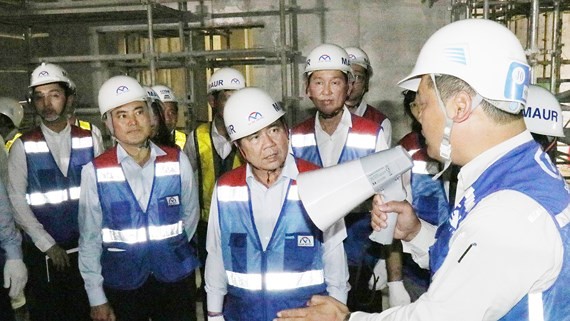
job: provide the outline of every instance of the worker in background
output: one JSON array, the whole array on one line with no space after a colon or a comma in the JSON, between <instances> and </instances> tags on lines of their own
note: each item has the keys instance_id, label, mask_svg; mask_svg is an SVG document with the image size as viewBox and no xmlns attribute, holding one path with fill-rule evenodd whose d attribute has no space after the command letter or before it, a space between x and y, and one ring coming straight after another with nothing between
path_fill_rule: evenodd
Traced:
<instances>
[{"instance_id":1,"label":"worker in background","mask_svg":"<svg viewBox=\"0 0 570 321\"><path fill-rule=\"evenodd\" d=\"M77 219L81 168L102 151L102 143L92 132L68 124L68 110L72 102L73 88L66 72L57 65L43 63L32 72L29 90L29 99L41 121L40 125L25 133L15 141L11 148L9 158L9 181L8 192L15 211L14 215L16 223L25 233L23 244L24 260L29 269L29 280L26 292L27 304L32 321L88 320L89 308L77 262L77 250L79 235Z\"/></svg>"},{"instance_id":2,"label":"worker in background","mask_svg":"<svg viewBox=\"0 0 570 321\"><path fill-rule=\"evenodd\" d=\"M222 175L217 182L214 191L208 228L206 275L206 287L208 298L208 320L272 321L277 311L287 307L302 307L313 294L327 294L344 301L348 292L346 260L342 242L346 235L342 224L322 232L312 223L302 205L297 191L296 178L299 173L319 168L310 162L294 158L288 151L288 130L283 117L285 111L266 92L257 88L246 88L238 91L229 98L224 113L224 121L232 142L236 145L247 164Z\"/></svg>"},{"instance_id":3,"label":"worker in background","mask_svg":"<svg viewBox=\"0 0 570 321\"><path fill-rule=\"evenodd\" d=\"M101 130L95 125L87 121L78 119L76 115L77 91L75 83L70 79L70 86L72 89L72 94L69 98L70 102L70 107L67 109L68 113L68 122L70 125L74 125L83 129L91 131L98 141L103 141Z\"/></svg>"},{"instance_id":4,"label":"worker in background","mask_svg":"<svg viewBox=\"0 0 570 321\"><path fill-rule=\"evenodd\" d=\"M562 110L560 104L554 95L548 90L537 85L530 85L528 94L527 103L523 112L525 122L528 129L531 133L534 139L542 146L544 151L550 156L552 161L555 162L555 156L557 145L557 137L565 137L563 130L564 128Z\"/></svg>"},{"instance_id":5,"label":"worker in background","mask_svg":"<svg viewBox=\"0 0 570 321\"><path fill-rule=\"evenodd\" d=\"M11 321L15 320L14 312L11 303L11 298L16 298L22 295L27 281L27 270L23 260L23 256L21 246L22 239L21 234L15 227L13 216L13 211L3 181L0 181L0 270L3 271L3 285L0 289L0 320Z\"/></svg>"},{"instance_id":6,"label":"worker in background","mask_svg":"<svg viewBox=\"0 0 570 321\"><path fill-rule=\"evenodd\" d=\"M187 134L177 129L178 116L179 110L179 103L173 90L165 85L156 85L151 87L158 96L162 104L161 105L166 126L170 132L173 137L175 143L181 150L185 150L185 146L188 139Z\"/></svg>"},{"instance_id":7,"label":"worker in background","mask_svg":"<svg viewBox=\"0 0 570 321\"><path fill-rule=\"evenodd\" d=\"M354 78L352 90L345 103L346 106L350 112L380 124L383 130L387 146L391 146L392 128L391 122L386 115L374 107L368 104L364 97L369 90L369 86L370 80L373 75L373 69L368 56L367 53L360 48L356 47L346 47L345 49L349 57L350 64Z\"/></svg>"},{"instance_id":8,"label":"worker in background","mask_svg":"<svg viewBox=\"0 0 570 321\"><path fill-rule=\"evenodd\" d=\"M411 120L411 131L398 142L410 155L413 160L413 165L410 176L411 184L411 204L419 218L431 224L436 226L445 222L449 216L449 202L442 178L434 179L435 175L442 170L439 162L428 155L425 139L421 132L422 127L418 120L420 111L420 105L415 103L416 93L411 90L406 90L402 93L404 97L403 105L405 113ZM426 292L431 278L429 270L422 268L414 262L409 253L404 253L403 260L404 269L403 274L405 284L412 301L417 300L421 294Z\"/></svg>"},{"instance_id":9,"label":"worker in background","mask_svg":"<svg viewBox=\"0 0 570 321\"><path fill-rule=\"evenodd\" d=\"M468 19L451 23L434 33L422 48L412 73L400 82L400 86L417 92L416 101L420 109L419 119L426 139L428 154L448 167L452 162L461 166L457 190L457 200L448 220L438 228L418 218L408 202L390 202L383 204L375 198L372 224L375 229L386 227L386 212L399 213L394 237L402 239L416 261L423 267L431 266L432 281L427 292L412 304L393 308L379 315L371 315L361 312L350 313L346 307L330 298L315 296L309 301L310 308L281 312L281 320L351 320L416 320L428 318L434 320L533 320L564 321L570 319L570 233L569 188L557 169L526 128L522 113L526 100L530 75L525 53L518 39L510 30L498 23L484 19Z\"/></svg>"},{"instance_id":10,"label":"worker in background","mask_svg":"<svg viewBox=\"0 0 570 321\"><path fill-rule=\"evenodd\" d=\"M306 85L306 93L317 109L316 115L293 127L291 131L291 148L294 156L314 163L324 168L359 158L388 148L381 124L350 113L344 103L352 91L353 77L348 55L344 49L334 44L322 44L313 49L308 55L304 73ZM382 309L381 305L369 304L370 294L368 283L377 258L370 262L371 256L366 255L371 243L368 237L372 231L369 223L370 217L370 202L366 202L353 210L345 219L348 236L344 243L347 255L351 289L348 295L348 306L375 310Z\"/></svg>"},{"instance_id":11,"label":"worker in background","mask_svg":"<svg viewBox=\"0 0 570 321\"><path fill-rule=\"evenodd\" d=\"M20 136L19 129L24 117L24 109L22 105L16 100L12 98L4 97L0 97L0 135L4 139L5 143L5 148L8 152L14 141Z\"/></svg>"},{"instance_id":12,"label":"worker in background","mask_svg":"<svg viewBox=\"0 0 570 321\"><path fill-rule=\"evenodd\" d=\"M101 86L98 97L99 107L103 120L118 144L85 166L82 172L82 182L79 217L80 233L80 265L91 307L91 318L96 321L123 320L196 320L195 305L195 294L188 291L189 283L193 282L192 273L199 263L194 249L189 241L195 233L198 216L198 201L193 173L186 155L175 147L158 146L149 140L151 132L150 103L146 92L135 79L127 76L116 76L109 79Z\"/></svg>"},{"instance_id":13,"label":"worker in background","mask_svg":"<svg viewBox=\"0 0 570 321\"><path fill-rule=\"evenodd\" d=\"M142 86L145 91L150 102L150 107L149 111L151 120L151 132L150 139L157 145L161 146L178 147L175 143L172 135L166 124L163 109L163 104L155 90L148 86Z\"/></svg>"},{"instance_id":14,"label":"worker in background","mask_svg":"<svg viewBox=\"0 0 570 321\"><path fill-rule=\"evenodd\" d=\"M389 305L394 306L410 303L410 298L403 284L402 262L403 256L401 244L396 240L390 245L381 245L377 243L371 243L366 255L370 256L367 261L372 262L377 261L369 282L375 286L371 287L372 291L389 286ZM367 53L357 47L346 47L345 49L349 57L350 64L354 78L352 89L345 103L346 106L350 112L380 124L383 131L387 147L391 146L392 126L390 121L385 114L367 103L364 97L369 90L369 82L373 74L373 70ZM379 297L381 303L381 293L377 292L372 294ZM371 305L378 302L369 301Z\"/></svg>"},{"instance_id":15,"label":"worker in background","mask_svg":"<svg viewBox=\"0 0 570 321\"><path fill-rule=\"evenodd\" d=\"M196 174L200 188L200 219L197 232L198 250L202 264L205 264L207 255L206 246L206 237L212 194L216 180L223 174L244 164L237 149L231 142L224 123L223 115L226 102L234 92L245 87L245 79L239 71L232 68L226 67L217 70L213 73L207 86L208 102L212 109L213 119L211 123L200 124L190 135L193 143L185 145L189 148L185 150L188 155L193 168ZM200 288L204 300L207 299L203 280ZM199 271L204 281L204 268ZM206 312L207 303L203 301L204 312Z\"/></svg>"}]
</instances>

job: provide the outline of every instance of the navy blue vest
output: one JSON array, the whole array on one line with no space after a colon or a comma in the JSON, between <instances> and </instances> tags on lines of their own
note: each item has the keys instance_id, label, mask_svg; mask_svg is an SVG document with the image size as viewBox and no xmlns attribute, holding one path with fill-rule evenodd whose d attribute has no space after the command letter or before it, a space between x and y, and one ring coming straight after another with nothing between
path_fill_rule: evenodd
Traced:
<instances>
[{"instance_id":1,"label":"navy blue vest","mask_svg":"<svg viewBox=\"0 0 570 321\"><path fill-rule=\"evenodd\" d=\"M21 136L25 151L27 164L28 182L26 197L31 209L48 234L59 244L77 243L79 237L78 218L78 204L80 192L80 181L82 167L93 159L94 153L91 132L71 125L71 151L67 177L59 169L50 151L40 128L35 129Z\"/></svg>"}]
</instances>

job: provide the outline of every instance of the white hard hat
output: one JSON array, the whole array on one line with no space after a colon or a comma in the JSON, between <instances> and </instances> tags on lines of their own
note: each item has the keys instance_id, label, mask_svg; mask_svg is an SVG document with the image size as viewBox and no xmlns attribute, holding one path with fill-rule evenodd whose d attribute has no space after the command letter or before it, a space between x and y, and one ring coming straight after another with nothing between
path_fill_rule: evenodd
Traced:
<instances>
[{"instance_id":1,"label":"white hard hat","mask_svg":"<svg viewBox=\"0 0 570 321\"><path fill-rule=\"evenodd\" d=\"M159 102L160 101L160 97L159 96L155 91L154 89L149 86L142 86L145 91L147 95L147 98L151 100L151 101L155 101Z\"/></svg>"},{"instance_id":2,"label":"white hard hat","mask_svg":"<svg viewBox=\"0 0 570 321\"><path fill-rule=\"evenodd\" d=\"M486 100L505 102L500 104L491 102L498 108L506 112L516 114L522 109L526 99L530 76L530 70L523 47L518 39L510 30L499 23L484 19L466 19L449 24L440 29L429 38L422 48L412 73L398 83L401 87L416 91L419 85L420 77L427 74L441 74L454 76L464 81Z\"/></svg>"},{"instance_id":3,"label":"white hard hat","mask_svg":"<svg viewBox=\"0 0 570 321\"><path fill-rule=\"evenodd\" d=\"M151 88L158 94L160 100L163 102L172 102L177 103L178 101L176 98L172 89L164 85L156 85Z\"/></svg>"},{"instance_id":4,"label":"white hard hat","mask_svg":"<svg viewBox=\"0 0 570 321\"><path fill-rule=\"evenodd\" d=\"M339 70L346 74L352 73L352 71L348 54L344 49L337 45L333 44L321 44L312 50L307 57L304 73L308 76L314 71L325 70Z\"/></svg>"},{"instance_id":5,"label":"white hard hat","mask_svg":"<svg viewBox=\"0 0 570 321\"><path fill-rule=\"evenodd\" d=\"M19 128L24 116L24 109L22 105L16 100L12 98L4 97L0 97L0 113L8 117L12 122L16 128Z\"/></svg>"},{"instance_id":6,"label":"white hard hat","mask_svg":"<svg viewBox=\"0 0 570 321\"><path fill-rule=\"evenodd\" d=\"M44 62L33 71L31 75L30 83L29 88L52 83L57 83L61 82L66 84L70 90L75 91L76 87L74 82L68 77L68 73L61 67L55 64L49 63Z\"/></svg>"},{"instance_id":7,"label":"white hard hat","mask_svg":"<svg viewBox=\"0 0 570 321\"><path fill-rule=\"evenodd\" d=\"M243 75L237 70L233 68L227 67L219 69L213 73L208 84L207 93L209 94L216 91L225 90L236 90L241 89L245 87L245 79Z\"/></svg>"},{"instance_id":8,"label":"white hard hat","mask_svg":"<svg viewBox=\"0 0 570 321\"><path fill-rule=\"evenodd\" d=\"M537 85L530 85L528 92L527 104L523 112L525 122L527 127L530 132L548 136L565 137L563 131L563 127L562 111L559 103L555 96L549 91Z\"/></svg>"},{"instance_id":9,"label":"white hard hat","mask_svg":"<svg viewBox=\"0 0 570 321\"><path fill-rule=\"evenodd\" d=\"M361 49L357 47L348 47L344 48L348 55L350 63L353 64L359 65L366 69L369 77L372 77L373 73L373 71L368 55Z\"/></svg>"},{"instance_id":10,"label":"white hard hat","mask_svg":"<svg viewBox=\"0 0 570 321\"><path fill-rule=\"evenodd\" d=\"M128 103L135 101L147 101L147 93L139 83L137 80L128 76L121 75L117 76L114 76L103 83L99 90L98 99L99 109L102 116L108 111Z\"/></svg>"},{"instance_id":11,"label":"white hard hat","mask_svg":"<svg viewBox=\"0 0 570 321\"><path fill-rule=\"evenodd\" d=\"M266 127L274 122L284 115L285 111L281 107L271 96L261 89L252 87L239 90L230 96L225 105L223 117L229 135L232 142L239 139L254 133Z\"/></svg>"}]
</instances>

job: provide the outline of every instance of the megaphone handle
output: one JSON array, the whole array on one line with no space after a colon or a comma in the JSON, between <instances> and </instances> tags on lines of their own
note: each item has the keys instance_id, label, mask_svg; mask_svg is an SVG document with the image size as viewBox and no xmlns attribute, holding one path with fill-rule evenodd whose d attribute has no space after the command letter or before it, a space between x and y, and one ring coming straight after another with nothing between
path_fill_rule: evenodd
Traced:
<instances>
[{"instance_id":1,"label":"megaphone handle","mask_svg":"<svg viewBox=\"0 0 570 321\"><path fill-rule=\"evenodd\" d=\"M392 243L393 241L394 232L397 219L397 213L388 213L388 219L387 221L388 225L386 228L379 231L373 231L369 237L371 240L380 244L388 245ZM384 202L393 201L402 201L406 199L406 192L402 185L400 176L392 183L387 185L384 189L381 195L383 198Z\"/></svg>"}]
</instances>

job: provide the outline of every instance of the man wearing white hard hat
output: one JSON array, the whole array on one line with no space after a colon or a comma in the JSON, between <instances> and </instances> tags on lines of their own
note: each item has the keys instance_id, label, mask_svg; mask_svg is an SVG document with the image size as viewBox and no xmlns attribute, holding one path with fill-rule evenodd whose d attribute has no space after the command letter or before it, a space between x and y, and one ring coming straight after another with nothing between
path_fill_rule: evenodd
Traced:
<instances>
[{"instance_id":1,"label":"man wearing white hard hat","mask_svg":"<svg viewBox=\"0 0 570 321\"><path fill-rule=\"evenodd\" d=\"M307 57L304 75L306 86L306 95L311 99L317 110L316 115L294 126L291 131L291 146L294 156L314 163L323 167L328 167L363 157L388 148L382 127L378 123L350 113L345 105L346 99L351 94L353 77L348 54L343 48L333 44L322 44L313 49ZM370 217L370 202L366 202L353 210L345 219L348 236L344 244L349 264L351 289L348 296L348 305L355 308L368 309L372 312L382 310L380 305L367 305L371 295L368 284L374 266L378 258L367 254L372 242L368 237L372 231L369 223ZM401 289L403 285L400 281Z\"/></svg>"},{"instance_id":2,"label":"man wearing white hard hat","mask_svg":"<svg viewBox=\"0 0 570 321\"><path fill-rule=\"evenodd\" d=\"M184 151L188 154L200 187L200 219L197 232L198 248L201 261L204 265L207 255L206 246L206 235L213 189L215 182L222 174L240 166L244 163L237 149L231 142L225 126L223 116L226 102L233 93L246 86L245 78L238 70L228 67L217 69L212 75L207 86L208 102L212 109L213 121L201 124L190 134L191 142L187 144ZM203 281L200 287L203 295L205 296ZM203 279L203 268L200 270Z\"/></svg>"},{"instance_id":3,"label":"man wearing white hard hat","mask_svg":"<svg viewBox=\"0 0 570 321\"><path fill-rule=\"evenodd\" d=\"M286 307L302 307L313 294L328 294L342 301L346 300L348 274L343 246L344 228L335 226L322 233L312 222L300 202L296 181L299 172L314 170L317 166L301 159L294 158L288 151L288 131L283 116L286 112L266 92L257 88L246 88L238 91L229 98L224 113L224 121L231 139L240 151L247 164L222 175L218 180L214 190L209 219L207 245L208 255L206 265L206 289L208 297L208 320L269 321L276 317L276 312Z\"/></svg>"},{"instance_id":4,"label":"man wearing white hard hat","mask_svg":"<svg viewBox=\"0 0 570 321\"><path fill-rule=\"evenodd\" d=\"M79 253L81 271L91 307L91 317L96 321L127 320L195 320L195 294L188 291L189 283L194 281L192 273L199 263L190 240L194 234L198 217L196 186L188 159L177 147L158 146L150 141L150 102L144 89L135 79L127 76L115 76L104 82L99 91L99 108L105 124L118 143L83 168L79 218L81 236Z\"/></svg>"},{"instance_id":5,"label":"man wearing white hard hat","mask_svg":"<svg viewBox=\"0 0 570 321\"><path fill-rule=\"evenodd\" d=\"M527 103L523 113L525 122L528 129L532 134L535 140L542 145L544 151L551 156L553 162L557 145L557 138L565 137L563 130L564 128L562 110L560 104L554 95L548 90L537 85L530 85L528 93Z\"/></svg>"},{"instance_id":6,"label":"man wearing white hard hat","mask_svg":"<svg viewBox=\"0 0 570 321\"><path fill-rule=\"evenodd\" d=\"M16 139L22 135L18 131L24 116L24 108L18 101L12 98L4 97L0 97L0 146L5 146L5 148L0 151L0 178L7 187L8 183L8 153L11 146Z\"/></svg>"},{"instance_id":7,"label":"man wearing white hard hat","mask_svg":"<svg viewBox=\"0 0 570 321\"><path fill-rule=\"evenodd\" d=\"M391 146L391 141L392 127L391 122L384 113L383 113L376 108L368 104L364 97L369 90L369 83L373 73L372 66L367 53L359 47L347 47L344 48L348 55L354 79L352 90L345 103L350 112L378 123L382 126L387 146Z\"/></svg>"},{"instance_id":8,"label":"man wearing white hard hat","mask_svg":"<svg viewBox=\"0 0 570 321\"><path fill-rule=\"evenodd\" d=\"M188 135L181 131L176 128L178 120L179 107L179 102L174 92L170 87L163 85L156 85L151 87L157 94L161 103L162 108L166 126L171 133L173 137L175 143L181 150L185 150L186 144L188 140Z\"/></svg>"},{"instance_id":9,"label":"man wearing white hard hat","mask_svg":"<svg viewBox=\"0 0 570 321\"><path fill-rule=\"evenodd\" d=\"M29 269L29 282L26 294L31 320L88 320L89 307L77 263L77 251L79 232L77 219L81 168L103 151L102 142L91 132L69 124L67 119L68 111L73 101L74 87L66 71L56 64L43 63L32 72L29 90L29 101L41 121L40 125L25 133L14 142L11 148L9 158L9 179L8 192L15 211L15 220L25 233L23 242L24 260Z\"/></svg>"},{"instance_id":10,"label":"man wearing white hard hat","mask_svg":"<svg viewBox=\"0 0 570 321\"><path fill-rule=\"evenodd\" d=\"M399 83L402 87L417 91L416 102L420 107L419 118L426 139L428 154L448 166L452 162L460 167L455 206L448 220L438 228L418 219L408 202L390 202L383 204L376 198L372 224L376 230L385 227L386 212L398 212L395 237L403 240L404 245L421 266L430 266L432 280L427 292L412 304L394 308L376 316L354 311L351 315L346 307L326 297L313 297L309 309L281 312L282 320L482 320L570 320L570 232L569 189L556 167L527 130L521 110L526 102L530 73L525 53L517 37L508 29L498 23L482 19L468 19L449 24L433 34L422 48L412 73Z\"/></svg>"}]
</instances>

